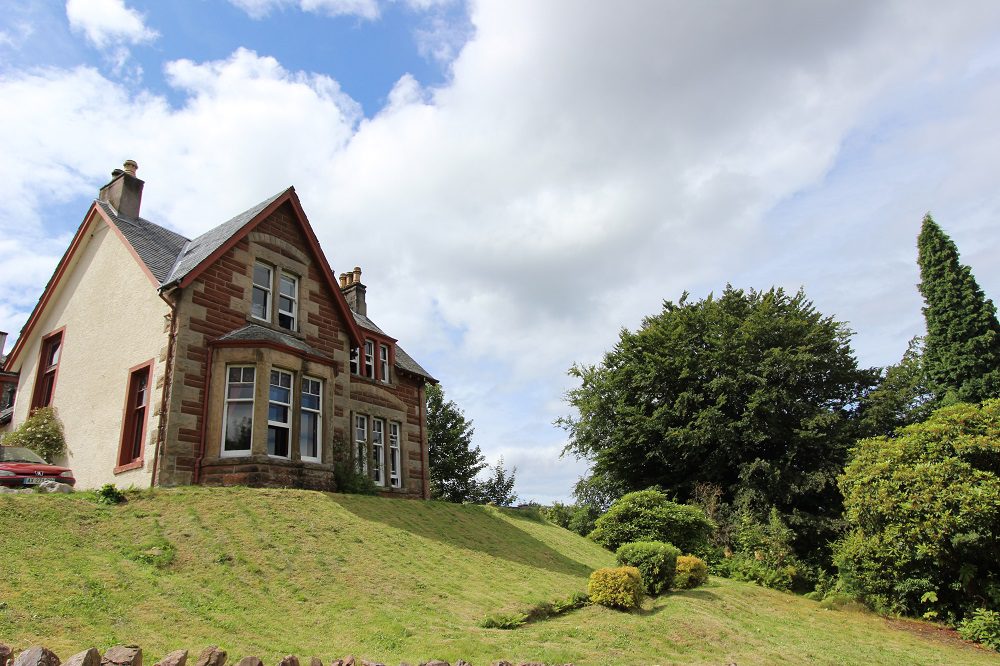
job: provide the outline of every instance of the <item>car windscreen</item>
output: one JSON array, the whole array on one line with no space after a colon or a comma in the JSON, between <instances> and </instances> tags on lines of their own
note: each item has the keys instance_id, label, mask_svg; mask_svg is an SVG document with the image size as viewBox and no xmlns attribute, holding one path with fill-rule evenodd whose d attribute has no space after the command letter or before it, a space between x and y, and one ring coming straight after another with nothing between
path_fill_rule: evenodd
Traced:
<instances>
[{"instance_id":1,"label":"car windscreen","mask_svg":"<svg viewBox=\"0 0 1000 666\"><path fill-rule=\"evenodd\" d=\"M22 447L0 446L0 462L22 462L40 464L48 464L45 460L29 449Z\"/></svg>"}]
</instances>

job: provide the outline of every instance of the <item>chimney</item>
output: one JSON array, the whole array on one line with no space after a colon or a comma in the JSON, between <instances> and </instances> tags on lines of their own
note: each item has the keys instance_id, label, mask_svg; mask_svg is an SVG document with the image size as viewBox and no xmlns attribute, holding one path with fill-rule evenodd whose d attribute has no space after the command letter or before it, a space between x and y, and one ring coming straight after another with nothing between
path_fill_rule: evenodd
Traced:
<instances>
[{"instance_id":1,"label":"chimney","mask_svg":"<svg viewBox=\"0 0 1000 666\"><path fill-rule=\"evenodd\" d=\"M123 165L123 169L115 169L112 173L112 180L99 191L99 200L109 203L121 217L134 219L139 217L141 199L144 182L136 177L136 173L138 166L134 160L126 160Z\"/></svg>"},{"instance_id":2,"label":"chimney","mask_svg":"<svg viewBox=\"0 0 1000 666\"><path fill-rule=\"evenodd\" d=\"M4 350L6 339L8 335L6 332L0 331L0 360L4 359ZM0 366L0 369L2 369L2 366Z\"/></svg>"},{"instance_id":3,"label":"chimney","mask_svg":"<svg viewBox=\"0 0 1000 666\"><path fill-rule=\"evenodd\" d=\"M361 282L361 267L355 267L353 272L343 273L340 277L342 291L348 304L353 311L367 317L367 311L365 297L366 287Z\"/></svg>"}]
</instances>

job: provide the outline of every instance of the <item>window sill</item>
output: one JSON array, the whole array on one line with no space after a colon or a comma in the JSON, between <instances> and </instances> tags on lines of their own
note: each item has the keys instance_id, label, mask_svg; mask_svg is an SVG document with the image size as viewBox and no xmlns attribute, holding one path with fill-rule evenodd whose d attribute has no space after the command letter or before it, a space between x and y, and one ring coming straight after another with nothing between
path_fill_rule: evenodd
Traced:
<instances>
[{"instance_id":1,"label":"window sill","mask_svg":"<svg viewBox=\"0 0 1000 666\"><path fill-rule=\"evenodd\" d=\"M113 469L113 473L117 475L125 472L133 470L142 468L144 465L144 459L139 459L132 462L123 465L117 466Z\"/></svg>"}]
</instances>

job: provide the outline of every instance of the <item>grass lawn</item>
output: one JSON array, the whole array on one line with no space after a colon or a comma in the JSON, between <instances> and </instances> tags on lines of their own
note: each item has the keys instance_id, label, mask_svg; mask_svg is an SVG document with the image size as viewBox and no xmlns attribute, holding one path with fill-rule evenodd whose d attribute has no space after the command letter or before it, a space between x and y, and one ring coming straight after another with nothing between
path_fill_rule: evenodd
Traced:
<instances>
[{"instance_id":1,"label":"grass lawn","mask_svg":"<svg viewBox=\"0 0 1000 666\"><path fill-rule=\"evenodd\" d=\"M120 506L98 506L91 495L0 495L0 640L19 649L41 642L64 658L91 645L103 649L118 643L140 644L149 664L171 650L217 644L229 652L231 662L251 653L272 664L287 653L329 659L350 653L388 663L464 658L479 666L500 658L576 664L966 664L999 664L1000 655L964 643L930 625L893 621L857 612L826 610L814 601L714 577L706 587L649 600L641 612L629 614L592 606L512 631L478 628L485 614L526 610L536 602L560 600L585 589L590 570L613 563L613 556L595 544L553 525L491 508L288 490L186 488L143 492Z\"/></svg>"}]
</instances>

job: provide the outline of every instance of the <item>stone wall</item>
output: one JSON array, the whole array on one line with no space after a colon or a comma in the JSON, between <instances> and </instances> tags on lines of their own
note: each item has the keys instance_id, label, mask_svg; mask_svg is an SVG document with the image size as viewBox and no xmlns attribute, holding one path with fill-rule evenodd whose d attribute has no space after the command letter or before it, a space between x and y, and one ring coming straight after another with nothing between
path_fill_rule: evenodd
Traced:
<instances>
[{"instance_id":1,"label":"stone wall","mask_svg":"<svg viewBox=\"0 0 1000 666\"><path fill-rule=\"evenodd\" d=\"M11 647L0 644L0 666L143 666L143 652L139 646L115 646L107 650L103 655L94 647L70 656L64 663L53 652L42 646L33 646L25 649L15 656ZM193 666L226 666L228 652L216 646L210 646L200 652ZM167 654L153 666L187 666L189 653L184 648ZM329 661L329 666L386 666L384 663L348 656ZM276 666L324 666L322 660L316 657L300 660L297 656L289 655L280 660ZM511 662L504 660L493 661L491 666L547 666L540 662ZM230 666L264 666L262 660L254 656L246 656ZM422 662L417 666L451 666L448 661L432 660L427 662ZM453 666L474 666L460 658ZM399 666L411 666L404 662Z\"/></svg>"}]
</instances>

